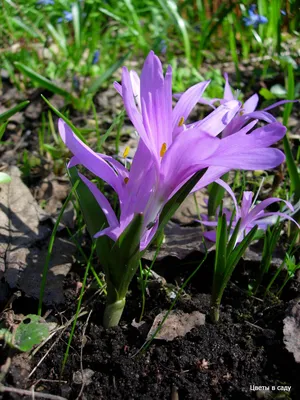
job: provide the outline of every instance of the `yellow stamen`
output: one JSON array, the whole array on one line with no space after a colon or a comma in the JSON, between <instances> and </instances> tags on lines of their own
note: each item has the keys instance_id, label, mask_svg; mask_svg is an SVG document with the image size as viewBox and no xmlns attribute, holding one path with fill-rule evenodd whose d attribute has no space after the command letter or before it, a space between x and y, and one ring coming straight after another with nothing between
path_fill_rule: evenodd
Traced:
<instances>
[{"instance_id":1,"label":"yellow stamen","mask_svg":"<svg viewBox=\"0 0 300 400\"><path fill-rule=\"evenodd\" d=\"M126 147L123 153L123 157L126 158L128 156L130 148L131 147L127 146Z\"/></svg>"},{"instance_id":2,"label":"yellow stamen","mask_svg":"<svg viewBox=\"0 0 300 400\"><path fill-rule=\"evenodd\" d=\"M184 123L185 120L183 116L182 116L179 121L178 126L179 127L181 127Z\"/></svg>"},{"instance_id":3,"label":"yellow stamen","mask_svg":"<svg viewBox=\"0 0 300 400\"><path fill-rule=\"evenodd\" d=\"M160 151L160 157L163 157L167 149L167 147L166 143L163 143Z\"/></svg>"},{"instance_id":4,"label":"yellow stamen","mask_svg":"<svg viewBox=\"0 0 300 400\"><path fill-rule=\"evenodd\" d=\"M129 178L127 177L124 178L124 183L127 184L129 180Z\"/></svg>"}]
</instances>

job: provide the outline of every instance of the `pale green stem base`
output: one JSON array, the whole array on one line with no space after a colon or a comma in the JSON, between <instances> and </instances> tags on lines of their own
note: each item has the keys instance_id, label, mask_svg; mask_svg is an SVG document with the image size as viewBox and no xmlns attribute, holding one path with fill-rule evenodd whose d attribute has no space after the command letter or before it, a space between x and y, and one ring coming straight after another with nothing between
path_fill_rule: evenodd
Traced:
<instances>
[{"instance_id":1,"label":"pale green stem base","mask_svg":"<svg viewBox=\"0 0 300 400\"><path fill-rule=\"evenodd\" d=\"M126 301L124 297L123 299L117 301L113 303L107 304L104 312L103 323L103 327L108 328L113 327L118 325L124 309Z\"/></svg>"},{"instance_id":2,"label":"pale green stem base","mask_svg":"<svg viewBox=\"0 0 300 400\"><path fill-rule=\"evenodd\" d=\"M211 321L214 323L218 323L219 322L220 312L220 303L216 302L215 303L211 305L210 314Z\"/></svg>"}]
</instances>

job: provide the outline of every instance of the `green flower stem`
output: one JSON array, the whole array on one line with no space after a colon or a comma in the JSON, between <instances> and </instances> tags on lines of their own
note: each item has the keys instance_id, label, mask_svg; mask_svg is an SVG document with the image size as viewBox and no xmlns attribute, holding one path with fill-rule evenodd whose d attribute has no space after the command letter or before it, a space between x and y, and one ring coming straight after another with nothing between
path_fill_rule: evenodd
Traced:
<instances>
[{"instance_id":1,"label":"green flower stem","mask_svg":"<svg viewBox=\"0 0 300 400\"><path fill-rule=\"evenodd\" d=\"M210 312L210 316L211 320L213 323L217 323L219 322L220 312L220 301L221 300L217 299L216 300L212 302Z\"/></svg>"},{"instance_id":2,"label":"green flower stem","mask_svg":"<svg viewBox=\"0 0 300 400\"><path fill-rule=\"evenodd\" d=\"M125 297L123 298L118 300L112 303L107 303L105 308L103 320L103 325L106 329L107 328L113 327L118 325L124 309L126 301Z\"/></svg>"}]
</instances>

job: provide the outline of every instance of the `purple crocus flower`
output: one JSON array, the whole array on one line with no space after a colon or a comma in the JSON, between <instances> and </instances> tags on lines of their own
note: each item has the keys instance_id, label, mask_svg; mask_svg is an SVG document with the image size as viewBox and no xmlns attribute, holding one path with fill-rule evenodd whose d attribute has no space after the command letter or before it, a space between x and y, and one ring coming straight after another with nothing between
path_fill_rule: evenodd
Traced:
<instances>
[{"instance_id":1,"label":"purple crocus flower","mask_svg":"<svg viewBox=\"0 0 300 400\"><path fill-rule=\"evenodd\" d=\"M135 214L140 213L144 214L144 223L141 241L141 250L147 247L157 229L160 212L169 199L199 170L209 167L203 186L217 179L223 174L223 170L238 169L266 169L273 168L284 161L284 154L279 150L268 147L284 136L286 130L280 123L273 123L247 134L254 126L252 122L239 131L223 139L217 137L237 114L242 106L240 102L233 100L221 105L205 118L192 126L185 123L193 107L200 99L209 82L203 82L189 88L181 97L174 108L172 108L172 68L168 67L165 76L159 58L151 51L144 64L140 78L135 71L129 72L125 66L122 73L122 85L115 83L115 87L122 96L127 113L140 138L130 169L113 158L103 154L97 154L87 147L61 119L58 123L61 137L74 156L70 162L69 167L80 164L105 181L114 189L118 196L120 205L120 215L118 219L108 201L95 185L81 175L83 180L92 192L106 215L109 227L94 236L107 235L115 241L131 221ZM207 178L207 174L211 168L218 168ZM126 150L123 156L127 156Z\"/></svg>"},{"instance_id":2,"label":"purple crocus flower","mask_svg":"<svg viewBox=\"0 0 300 400\"><path fill-rule=\"evenodd\" d=\"M264 24L268 23L268 19L266 17L255 13L256 5L252 4L249 8L248 13L248 17L244 17L243 19L245 26L252 26L255 28L257 28L260 24Z\"/></svg>"},{"instance_id":3,"label":"purple crocus flower","mask_svg":"<svg viewBox=\"0 0 300 400\"><path fill-rule=\"evenodd\" d=\"M254 226L258 226L258 229L265 231L269 226L274 224L280 216L282 221L287 219L292 221L300 228L297 222L286 212L265 212L265 209L270 205L277 202L284 202L289 210L293 212L294 210L293 206L287 201L277 198L269 198L256 205L253 204L253 192L249 191L245 191L242 198L241 207L237 206L235 198L233 197L235 204L235 216L232 222L231 229L231 235L240 218L241 220L236 243L240 243L243 239ZM203 220L199 222L206 226L215 227L218 225L218 213L217 211L216 221L208 221L206 215L202 215ZM212 241L216 241L216 231L208 231L203 233L203 236ZM224 207L223 212L226 216L228 226L232 218L232 212ZM231 191L231 196L234 196Z\"/></svg>"},{"instance_id":4,"label":"purple crocus flower","mask_svg":"<svg viewBox=\"0 0 300 400\"><path fill-rule=\"evenodd\" d=\"M268 111L274 108L291 101L289 100L282 100L277 102L262 110L256 110L259 101L259 97L257 93L255 93L241 105L240 111L235 117L227 126L222 133L222 137L225 137L240 129L248 122L252 119L255 119L263 121L267 123L272 123L276 122L276 118L271 114ZM214 103L218 102L221 104L225 104L230 101L237 99L237 94L234 94L232 89L229 83L228 74L224 72L225 84L223 99L215 98L209 100L203 99L200 100L200 103L207 104L213 107Z\"/></svg>"}]
</instances>

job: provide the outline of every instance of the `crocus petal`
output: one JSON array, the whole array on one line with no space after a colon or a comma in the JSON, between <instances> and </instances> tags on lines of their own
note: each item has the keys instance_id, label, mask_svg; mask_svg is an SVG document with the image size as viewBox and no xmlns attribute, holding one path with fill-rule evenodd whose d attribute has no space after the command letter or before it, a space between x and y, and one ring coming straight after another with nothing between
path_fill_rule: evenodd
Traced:
<instances>
[{"instance_id":1,"label":"crocus petal","mask_svg":"<svg viewBox=\"0 0 300 400\"><path fill-rule=\"evenodd\" d=\"M137 108L134 97L131 81L129 73L126 67L123 67L122 74L122 95L126 111L130 119L138 133L146 145L151 151L155 151L149 138L145 130L143 122L142 117Z\"/></svg>"},{"instance_id":2,"label":"crocus petal","mask_svg":"<svg viewBox=\"0 0 300 400\"><path fill-rule=\"evenodd\" d=\"M162 146L165 143L168 149L172 141L172 128L170 122L172 119L172 70L170 66L169 66L166 73L166 78L164 78L161 63L158 57L151 50L144 64L141 75L141 98L143 123L147 132L148 137L152 144L152 147L159 158L159 156Z\"/></svg>"},{"instance_id":3,"label":"crocus petal","mask_svg":"<svg viewBox=\"0 0 300 400\"><path fill-rule=\"evenodd\" d=\"M288 201L278 198L269 198L265 200L264 200L253 208L248 215L247 218L248 221L252 221L257 215L267 207L272 204L278 202L284 202L291 211L295 210L294 209L292 205Z\"/></svg>"},{"instance_id":4,"label":"crocus petal","mask_svg":"<svg viewBox=\"0 0 300 400\"><path fill-rule=\"evenodd\" d=\"M162 159L161 168L161 181L163 196L169 198L176 191L197 171L210 165L210 164L205 161L215 152L219 145L220 140L196 129L190 129L180 134L173 143Z\"/></svg>"},{"instance_id":5,"label":"crocus petal","mask_svg":"<svg viewBox=\"0 0 300 400\"><path fill-rule=\"evenodd\" d=\"M243 148L247 150L249 149L267 147L275 143L283 138L286 132L286 128L282 124L278 123L272 123L256 129L249 134L246 133L255 125L256 121L254 121L247 125L239 131L234 134L222 139L220 146L219 151L223 153L234 152L243 151Z\"/></svg>"},{"instance_id":6,"label":"crocus petal","mask_svg":"<svg viewBox=\"0 0 300 400\"><path fill-rule=\"evenodd\" d=\"M226 127L222 133L222 138L238 133L241 129L247 129L246 133L252 129L256 124L258 121L258 119L256 119L251 122L245 126L244 125L251 119L246 117L248 116L246 115L239 115L232 119L231 121Z\"/></svg>"},{"instance_id":7,"label":"crocus petal","mask_svg":"<svg viewBox=\"0 0 300 400\"><path fill-rule=\"evenodd\" d=\"M158 218L155 224L152 228L145 231L141 239L140 246L140 250L142 251L146 248L153 238L157 230L159 222Z\"/></svg>"},{"instance_id":8,"label":"crocus petal","mask_svg":"<svg viewBox=\"0 0 300 400\"><path fill-rule=\"evenodd\" d=\"M216 221L210 221L198 220L194 220L197 222L201 223L203 225L207 226L214 227L218 225L218 222Z\"/></svg>"},{"instance_id":9,"label":"crocus petal","mask_svg":"<svg viewBox=\"0 0 300 400\"><path fill-rule=\"evenodd\" d=\"M173 110L172 118L173 122L173 131L177 128L180 121L183 118L184 121L186 121L190 113L194 107L201 98L210 81L206 81L197 84L193 86L183 93L180 98Z\"/></svg>"},{"instance_id":10,"label":"crocus petal","mask_svg":"<svg viewBox=\"0 0 300 400\"><path fill-rule=\"evenodd\" d=\"M141 113L141 109L140 92L140 79L136 71L132 70L130 72L130 76L133 92L138 109Z\"/></svg>"},{"instance_id":11,"label":"crocus petal","mask_svg":"<svg viewBox=\"0 0 300 400\"><path fill-rule=\"evenodd\" d=\"M297 222L297 221L292 218L292 217L285 213L279 212L268 212L264 214L264 218L257 220L260 224L263 223L268 225L275 224L278 218L278 217L282 217L281 220L282 221L287 219L291 221L296 224L296 225L300 230L300 226ZM271 217L274 216L274 218L268 218Z\"/></svg>"},{"instance_id":12,"label":"crocus petal","mask_svg":"<svg viewBox=\"0 0 300 400\"><path fill-rule=\"evenodd\" d=\"M212 112L205 118L192 126L195 128L199 128L203 131L208 133L213 136L217 136L230 122L235 116L241 107L241 103L236 100L232 100L223 104L216 109Z\"/></svg>"},{"instance_id":13,"label":"crocus petal","mask_svg":"<svg viewBox=\"0 0 300 400\"><path fill-rule=\"evenodd\" d=\"M138 75L135 70L131 70L129 73L132 89L133 94L135 102L138 108L139 112L141 112L140 92L140 80ZM118 93L122 96L122 85L115 81L114 84L114 86Z\"/></svg>"},{"instance_id":14,"label":"crocus petal","mask_svg":"<svg viewBox=\"0 0 300 400\"><path fill-rule=\"evenodd\" d=\"M229 101L234 100L235 98L232 92L232 90L229 84L228 74L226 73L224 73L225 82L224 95L224 100Z\"/></svg>"},{"instance_id":15,"label":"crocus petal","mask_svg":"<svg viewBox=\"0 0 300 400\"><path fill-rule=\"evenodd\" d=\"M210 241L215 242L216 242L216 231L212 230L213 231L209 231L202 233L203 236Z\"/></svg>"},{"instance_id":16,"label":"crocus petal","mask_svg":"<svg viewBox=\"0 0 300 400\"><path fill-rule=\"evenodd\" d=\"M116 241L119 237L123 231L124 230L120 227L111 228L113 227L108 227L96 233L94 236L95 239L100 237L102 236L106 236L110 237L113 241Z\"/></svg>"},{"instance_id":17,"label":"crocus petal","mask_svg":"<svg viewBox=\"0 0 300 400\"><path fill-rule=\"evenodd\" d=\"M257 129L249 134L244 133L246 127L237 133L226 137L221 140L219 148L213 155L215 164L213 164L213 160L208 160L212 163L209 165L221 166L231 168L256 170L263 169L270 169L275 167L284 161L284 155L280 150L271 148L266 148L283 137L287 129L282 125L278 123L274 123Z\"/></svg>"},{"instance_id":18,"label":"crocus petal","mask_svg":"<svg viewBox=\"0 0 300 400\"><path fill-rule=\"evenodd\" d=\"M283 100L279 101L265 108L263 111L267 111L274 108L284 104L289 103L299 102L299 100Z\"/></svg>"},{"instance_id":19,"label":"crocus petal","mask_svg":"<svg viewBox=\"0 0 300 400\"><path fill-rule=\"evenodd\" d=\"M228 167L226 168L230 169L258 170L265 170L272 169L284 162L285 158L284 153L277 149L269 148L249 149L247 152L244 147L242 152L237 154L231 153L232 154L221 155L219 152L206 161L211 165Z\"/></svg>"},{"instance_id":20,"label":"crocus petal","mask_svg":"<svg viewBox=\"0 0 300 400\"><path fill-rule=\"evenodd\" d=\"M103 194L97 187L97 186L80 173L78 173L80 177L85 184L91 192L95 198L106 217L108 223L111 228L113 228L117 226L119 226L119 222L110 204L107 199Z\"/></svg>"},{"instance_id":21,"label":"crocus petal","mask_svg":"<svg viewBox=\"0 0 300 400\"><path fill-rule=\"evenodd\" d=\"M244 218L247 216L250 210L252 203L253 196L253 192L249 191L245 191L243 194L243 196L241 206L241 217Z\"/></svg>"},{"instance_id":22,"label":"crocus petal","mask_svg":"<svg viewBox=\"0 0 300 400\"><path fill-rule=\"evenodd\" d=\"M192 191L191 193L193 193L205 187L219 178L230 170L230 168L225 167L221 167L211 166L213 167L209 167Z\"/></svg>"},{"instance_id":23,"label":"crocus petal","mask_svg":"<svg viewBox=\"0 0 300 400\"><path fill-rule=\"evenodd\" d=\"M250 113L254 111L255 111L256 108L259 100L259 96L257 94L253 94L244 104L243 107L242 107L245 113Z\"/></svg>"},{"instance_id":24,"label":"crocus petal","mask_svg":"<svg viewBox=\"0 0 300 400\"><path fill-rule=\"evenodd\" d=\"M58 124L60 136L65 144L73 154L76 158L83 166L102 179L112 186L115 191L120 195L122 194L122 184L119 178L115 172L103 158L92 150L85 144L76 136L68 125L61 119L59 119Z\"/></svg>"},{"instance_id":25,"label":"crocus petal","mask_svg":"<svg viewBox=\"0 0 300 400\"><path fill-rule=\"evenodd\" d=\"M122 85L119 83L115 81L113 84L117 92L122 96Z\"/></svg>"},{"instance_id":26,"label":"crocus petal","mask_svg":"<svg viewBox=\"0 0 300 400\"><path fill-rule=\"evenodd\" d=\"M237 203L236 198L233 192L230 187L227 183L220 179L216 179L215 182L225 189L228 192L232 199L235 207L236 212L235 216L236 220L239 219L240 215L239 208Z\"/></svg>"},{"instance_id":27,"label":"crocus petal","mask_svg":"<svg viewBox=\"0 0 300 400\"><path fill-rule=\"evenodd\" d=\"M276 122L276 118L269 113L264 110L260 111L256 111L245 114L243 116L245 120L246 121L247 121L251 118L260 120L264 121L268 123L272 123Z\"/></svg>"},{"instance_id":28,"label":"crocus petal","mask_svg":"<svg viewBox=\"0 0 300 400\"><path fill-rule=\"evenodd\" d=\"M118 175L122 177L124 180L127 176L128 177L129 172L125 166L118 161L112 157L101 153L95 153L97 154L109 164L111 165Z\"/></svg>"}]
</instances>

